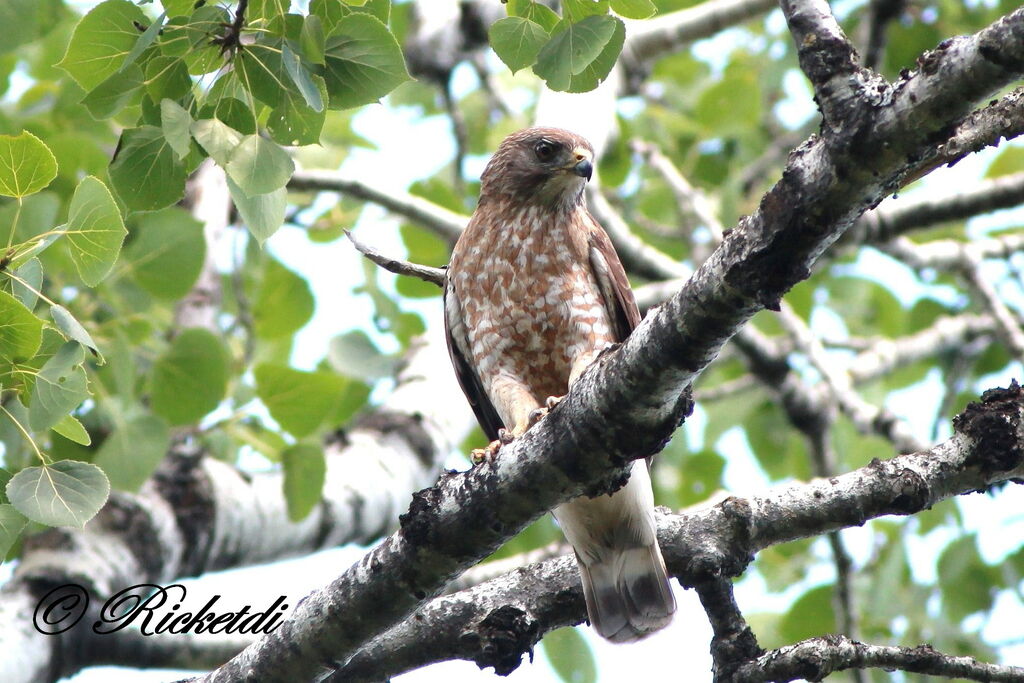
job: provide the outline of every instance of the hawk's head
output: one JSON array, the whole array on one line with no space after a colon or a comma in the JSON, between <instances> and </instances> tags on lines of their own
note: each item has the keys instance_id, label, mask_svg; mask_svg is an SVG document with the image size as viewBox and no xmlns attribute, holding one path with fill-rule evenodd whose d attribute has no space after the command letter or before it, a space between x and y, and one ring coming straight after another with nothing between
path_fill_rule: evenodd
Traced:
<instances>
[{"instance_id":1,"label":"hawk's head","mask_svg":"<svg viewBox=\"0 0 1024 683\"><path fill-rule=\"evenodd\" d=\"M584 186L591 177L593 170L593 148L587 140L566 130L555 128L534 127L513 133L504 139L482 175L481 201L505 195L518 201L553 209L572 209L580 203Z\"/></svg>"}]
</instances>

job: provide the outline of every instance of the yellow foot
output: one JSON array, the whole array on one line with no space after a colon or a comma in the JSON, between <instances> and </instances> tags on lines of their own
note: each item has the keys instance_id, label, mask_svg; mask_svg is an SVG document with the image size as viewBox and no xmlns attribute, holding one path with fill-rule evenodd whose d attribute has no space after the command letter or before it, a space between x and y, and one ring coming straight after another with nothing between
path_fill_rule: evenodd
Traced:
<instances>
[{"instance_id":1,"label":"yellow foot","mask_svg":"<svg viewBox=\"0 0 1024 683\"><path fill-rule=\"evenodd\" d=\"M528 427L532 427L550 412L554 407L558 405L564 397L559 397L549 396L545 402L545 406L531 411L528 418Z\"/></svg>"},{"instance_id":2,"label":"yellow foot","mask_svg":"<svg viewBox=\"0 0 1024 683\"><path fill-rule=\"evenodd\" d=\"M485 448L477 449L473 449L470 454L471 461L474 465L478 465L484 462L493 462L502 446L511 443L514 437L511 432L503 428L498 431L499 438L488 444Z\"/></svg>"}]
</instances>

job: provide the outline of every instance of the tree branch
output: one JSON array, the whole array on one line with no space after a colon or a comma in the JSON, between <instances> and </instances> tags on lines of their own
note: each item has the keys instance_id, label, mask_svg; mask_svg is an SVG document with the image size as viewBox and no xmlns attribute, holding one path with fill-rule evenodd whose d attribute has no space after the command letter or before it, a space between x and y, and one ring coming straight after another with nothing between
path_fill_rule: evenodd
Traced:
<instances>
[{"instance_id":1,"label":"tree branch","mask_svg":"<svg viewBox=\"0 0 1024 683\"><path fill-rule=\"evenodd\" d=\"M120 590L141 583L165 583L219 569L255 564L349 543L369 543L392 530L413 492L435 481L441 461L474 424L468 408L462 410L462 394L448 369L443 344L415 345L394 390L377 410L351 423L344 436L325 446L328 466L322 501L302 522L289 522L280 472L246 475L219 460L192 453L169 454L158 472L137 495L114 491L109 502L83 530L53 529L25 538L24 551L13 576L0 591L0 681L49 680L51 663L59 660L61 676L98 663L106 647L92 647L91 613L74 628L58 636L43 635L25 618L50 588L75 582L86 587L93 611Z\"/></svg>"},{"instance_id":2,"label":"tree branch","mask_svg":"<svg viewBox=\"0 0 1024 683\"><path fill-rule=\"evenodd\" d=\"M916 160L934 155L934 136L966 115L975 102L1020 76L1024 69L1024 9L976 34L944 43L919 73L906 75L898 86L871 93L847 111L836 107L827 134L806 143L792 155L780 182L766 195L757 212L740 223L678 293L647 318L618 350L604 355L582 376L559 405L498 458L467 473L444 475L438 485L418 494L399 531L325 589L312 593L280 627L205 679L226 681L249 675L266 682L317 676L323 666L342 666L362 645L404 619L451 580L548 509L576 495L602 493L620 486L624 463L658 450L687 406L684 390L717 354L723 344L761 308L777 307L783 293L808 275L814 262L864 210L897 186ZM919 510L915 476L906 475L907 493L886 505ZM816 500L808 511L820 516L823 508Z\"/></svg>"},{"instance_id":3,"label":"tree branch","mask_svg":"<svg viewBox=\"0 0 1024 683\"><path fill-rule=\"evenodd\" d=\"M652 18L632 26L623 51L638 61L647 61L663 55L680 51L689 43L715 34L730 26L740 23L774 9L777 3L773 0L712 0L692 7Z\"/></svg>"},{"instance_id":4,"label":"tree branch","mask_svg":"<svg viewBox=\"0 0 1024 683\"><path fill-rule=\"evenodd\" d=\"M927 451L879 461L840 476L778 486L756 496L728 498L716 504L699 506L674 514L658 509L658 536L670 573L687 586L696 586L715 626L716 638L723 647L730 643L745 656L736 660L742 672L756 671L765 658L761 656L735 608L728 577L739 575L761 549L800 538L818 536L886 515L911 515L949 497L980 491L1000 481L1018 480L1024 473L1024 392L1014 384L1010 389L991 390L954 420L955 436ZM475 587L428 601L409 618L366 645L331 680L381 680L436 662L454 658L467 659L504 675L518 667L521 658L549 631L584 621L586 612L574 559L569 555L514 569ZM743 678L736 672L733 681L760 680Z\"/></svg>"},{"instance_id":5,"label":"tree branch","mask_svg":"<svg viewBox=\"0 0 1024 683\"><path fill-rule=\"evenodd\" d=\"M454 242L461 233L468 221L468 216L453 212L425 199L401 192L383 191L359 180L344 175L336 171L299 169L295 171L288 185L288 189L300 191L332 191L377 204L395 214L414 221L443 238Z\"/></svg>"},{"instance_id":6,"label":"tree branch","mask_svg":"<svg viewBox=\"0 0 1024 683\"><path fill-rule=\"evenodd\" d=\"M841 239L842 244L871 244L884 243L909 231L950 221L964 220L980 214L1002 209L1011 208L1024 203L1024 172L980 182L969 190L948 196L930 197L914 201L904 201L865 213Z\"/></svg>"},{"instance_id":7,"label":"tree branch","mask_svg":"<svg viewBox=\"0 0 1024 683\"><path fill-rule=\"evenodd\" d=\"M828 635L809 639L796 644L765 653L756 661L747 663L737 670L731 680L744 683L781 682L802 679L817 681L834 672L850 669L879 668L888 671L896 670L944 677L996 683L1018 683L1024 679L1024 668L983 663L971 657L949 655L938 652L928 645L922 645L915 648L869 645L838 635Z\"/></svg>"},{"instance_id":8,"label":"tree branch","mask_svg":"<svg viewBox=\"0 0 1024 683\"><path fill-rule=\"evenodd\" d=\"M357 250L372 262L390 272L400 275L415 277L443 288L446 276L445 268L435 268L389 257L357 240L351 231L346 230L345 234Z\"/></svg>"}]
</instances>

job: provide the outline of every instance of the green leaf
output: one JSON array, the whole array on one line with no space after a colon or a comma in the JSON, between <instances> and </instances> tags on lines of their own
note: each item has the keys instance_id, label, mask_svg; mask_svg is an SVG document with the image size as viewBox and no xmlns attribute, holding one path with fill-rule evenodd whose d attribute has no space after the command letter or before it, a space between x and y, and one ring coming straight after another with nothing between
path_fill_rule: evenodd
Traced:
<instances>
[{"instance_id":1,"label":"green leaf","mask_svg":"<svg viewBox=\"0 0 1024 683\"><path fill-rule=\"evenodd\" d=\"M622 17L633 19L645 19L650 17L657 13L657 6L650 0L611 0L611 9Z\"/></svg>"},{"instance_id":2,"label":"green leaf","mask_svg":"<svg viewBox=\"0 0 1024 683\"><path fill-rule=\"evenodd\" d=\"M205 260L206 246L203 234L203 226L186 211L178 207L171 207L162 211L139 217L137 228L133 230L133 238L125 250L124 259L134 280L146 291L156 297L169 300L178 300L188 293L198 278Z\"/></svg>"},{"instance_id":3,"label":"green leaf","mask_svg":"<svg viewBox=\"0 0 1024 683\"><path fill-rule=\"evenodd\" d=\"M87 176L79 184L69 206L68 223L63 229L68 238L70 254L83 281L90 286L95 286L107 276L118 256L124 238L127 233L116 203L103 182L92 176Z\"/></svg>"},{"instance_id":4,"label":"green leaf","mask_svg":"<svg viewBox=\"0 0 1024 683\"><path fill-rule=\"evenodd\" d=\"M0 562L1 564L16 542L27 523L27 519L17 511L13 505L7 504L0 504Z\"/></svg>"},{"instance_id":5,"label":"green leaf","mask_svg":"<svg viewBox=\"0 0 1024 683\"><path fill-rule=\"evenodd\" d=\"M759 463L771 479L775 480L790 476L800 477L807 471L808 461L804 440L793 430L777 403L765 400L742 422L748 442ZM727 421L736 414L725 413Z\"/></svg>"},{"instance_id":6,"label":"green leaf","mask_svg":"<svg viewBox=\"0 0 1024 683\"><path fill-rule=\"evenodd\" d=\"M340 109L349 108L375 102L409 78L400 47L386 26L373 16L362 13L353 13L339 20L325 41L325 78L331 108Z\"/></svg>"},{"instance_id":7,"label":"green leaf","mask_svg":"<svg viewBox=\"0 0 1024 683\"><path fill-rule=\"evenodd\" d=\"M1008 146L999 153L991 163L985 174L985 178L995 178L1006 175L1018 173L1024 170L1024 148L1017 146Z\"/></svg>"},{"instance_id":8,"label":"green leaf","mask_svg":"<svg viewBox=\"0 0 1024 683\"><path fill-rule=\"evenodd\" d=\"M228 177L227 181L229 192L242 219L251 234L262 244L279 229L284 222L287 199L287 192L284 187L266 194L249 196Z\"/></svg>"},{"instance_id":9,"label":"green leaf","mask_svg":"<svg viewBox=\"0 0 1024 683\"><path fill-rule=\"evenodd\" d=\"M310 13L305 17L299 39L299 43L303 57L311 63L321 65L325 65L325 35L323 23L318 15Z\"/></svg>"},{"instance_id":10,"label":"green leaf","mask_svg":"<svg viewBox=\"0 0 1024 683\"><path fill-rule=\"evenodd\" d=\"M158 55L147 61L145 68L145 88L151 99L155 102L159 102L164 99L176 100L185 96L191 92L193 84L186 65L179 57Z\"/></svg>"},{"instance_id":11,"label":"green leaf","mask_svg":"<svg viewBox=\"0 0 1024 683\"><path fill-rule=\"evenodd\" d=\"M26 306L6 292L0 291L0 358L10 362L22 362L34 356L41 343L42 328L43 324Z\"/></svg>"},{"instance_id":12,"label":"green leaf","mask_svg":"<svg viewBox=\"0 0 1024 683\"><path fill-rule=\"evenodd\" d=\"M317 144L326 119L326 109L316 111L310 108L302 97L296 93L288 93L268 115L266 126L272 137L278 143L291 146ZM313 75L312 78L324 101L327 97L326 87L322 77Z\"/></svg>"},{"instance_id":13,"label":"green leaf","mask_svg":"<svg viewBox=\"0 0 1024 683\"><path fill-rule=\"evenodd\" d=\"M342 398L348 383L344 378L329 372L309 372L297 370L284 365L266 363L255 366L256 394L283 429L300 438L313 433L332 413Z\"/></svg>"},{"instance_id":14,"label":"green leaf","mask_svg":"<svg viewBox=\"0 0 1024 683\"><path fill-rule=\"evenodd\" d=\"M141 68L136 65L131 65L112 74L93 89L81 100L81 104L86 107L91 115L97 120L109 119L122 110L130 101L137 91L143 87L144 78Z\"/></svg>"},{"instance_id":15,"label":"green leaf","mask_svg":"<svg viewBox=\"0 0 1024 683\"><path fill-rule=\"evenodd\" d=\"M19 46L31 42L38 38L41 32L45 32L52 27L54 16L59 16L62 6L55 1L25 0L6 0L0 3L0 24L4 29L0 36L0 53L7 53ZM0 563L4 555L0 552Z\"/></svg>"},{"instance_id":16,"label":"green leaf","mask_svg":"<svg viewBox=\"0 0 1024 683\"><path fill-rule=\"evenodd\" d=\"M332 368L344 375L370 383L382 378L392 376L399 365L397 359L381 352L362 330L353 330L332 338L329 345L328 360Z\"/></svg>"},{"instance_id":17,"label":"green leaf","mask_svg":"<svg viewBox=\"0 0 1024 683\"><path fill-rule=\"evenodd\" d=\"M196 4L196 0L162 0L162 4L165 10L167 15L171 17L187 15L191 13Z\"/></svg>"},{"instance_id":18,"label":"green leaf","mask_svg":"<svg viewBox=\"0 0 1024 683\"><path fill-rule=\"evenodd\" d=\"M69 414L62 417L51 429L62 436L80 445L89 446L91 443L91 437L88 432L78 419Z\"/></svg>"},{"instance_id":19,"label":"green leaf","mask_svg":"<svg viewBox=\"0 0 1024 683\"><path fill-rule=\"evenodd\" d=\"M166 454L170 444L170 432L164 420L152 415L140 415L119 426L103 443L93 461L108 474L112 486L117 489L132 492L137 491L152 474Z\"/></svg>"},{"instance_id":20,"label":"green leaf","mask_svg":"<svg viewBox=\"0 0 1024 683\"><path fill-rule=\"evenodd\" d=\"M536 74L545 80L550 88L561 91L578 92L594 89L610 72L621 50L626 31L620 19L606 15L596 15L587 17L575 24L563 22L562 28L555 31L550 41L541 49L533 69Z\"/></svg>"},{"instance_id":21,"label":"green leaf","mask_svg":"<svg viewBox=\"0 0 1024 683\"><path fill-rule=\"evenodd\" d=\"M41 261L33 256L13 272L18 279L11 278L12 294L31 311L37 302L43 279L43 270Z\"/></svg>"},{"instance_id":22,"label":"green leaf","mask_svg":"<svg viewBox=\"0 0 1024 683\"><path fill-rule=\"evenodd\" d=\"M284 470L283 487L289 519L294 522L302 521L322 500L322 492L326 474L326 463L323 451L319 446L308 444L297 444L284 450L281 457Z\"/></svg>"},{"instance_id":23,"label":"green leaf","mask_svg":"<svg viewBox=\"0 0 1024 683\"><path fill-rule=\"evenodd\" d=\"M829 303L841 317L849 329L856 330L859 335L879 334L892 338L900 336L904 331L908 315L899 300L889 289L875 281L866 278L849 276L839 276L828 281Z\"/></svg>"},{"instance_id":24,"label":"green leaf","mask_svg":"<svg viewBox=\"0 0 1024 683\"><path fill-rule=\"evenodd\" d=\"M786 642L794 643L807 638L835 632L836 628L836 622L832 602L834 587L830 584L815 587L809 590L794 602L792 606L780 621L779 626L780 633Z\"/></svg>"},{"instance_id":25,"label":"green leaf","mask_svg":"<svg viewBox=\"0 0 1024 683\"><path fill-rule=\"evenodd\" d=\"M682 505L691 505L704 500L721 487L721 480L725 465L725 460L717 453L709 450L683 455L680 471L680 501Z\"/></svg>"},{"instance_id":26,"label":"green leaf","mask_svg":"<svg viewBox=\"0 0 1024 683\"><path fill-rule=\"evenodd\" d=\"M187 172L185 166L176 157L161 128L149 125L125 130L122 135L120 148L109 169L110 179L119 197L129 209L137 211L151 211L160 209L175 203L183 197Z\"/></svg>"},{"instance_id":27,"label":"green leaf","mask_svg":"<svg viewBox=\"0 0 1024 683\"><path fill-rule=\"evenodd\" d=\"M494 23L489 30L489 38L491 46L497 55L513 73L535 63L542 47L548 42L549 34L539 25L529 20L518 17L506 17Z\"/></svg>"},{"instance_id":28,"label":"green leaf","mask_svg":"<svg viewBox=\"0 0 1024 683\"><path fill-rule=\"evenodd\" d=\"M78 342L71 341L65 343L43 366L37 373L31 394L31 401L29 407L29 425L33 431L42 431L48 429L59 422L63 417L82 403L89 395L87 378L82 365L84 358L84 349Z\"/></svg>"},{"instance_id":29,"label":"green leaf","mask_svg":"<svg viewBox=\"0 0 1024 683\"><path fill-rule=\"evenodd\" d=\"M562 5L563 12L566 19L572 22L578 22L590 16L598 16L607 14L609 6L609 0L563 0Z\"/></svg>"},{"instance_id":30,"label":"green leaf","mask_svg":"<svg viewBox=\"0 0 1024 683\"><path fill-rule=\"evenodd\" d=\"M957 539L948 545L939 558L937 569L939 586L942 597L943 610L949 617L955 623L974 613L991 609L996 586L994 570L984 563L978 551L976 536L972 534Z\"/></svg>"},{"instance_id":31,"label":"green leaf","mask_svg":"<svg viewBox=\"0 0 1024 683\"><path fill-rule=\"evenodd\" d=\"M561 628L545 635L542 641L543 650L552 667L565 683L594 683L597 679L597 670L592 651L582 636L573 628Z\"/></svg>"},{"instance_id":32,"label":"green leaf","mask_svg":"<svg viewBox=\"0 0 1024 683\"><path fill-rule=\"evenodd\" d=\"M135 27L135 23L146 24L149 20L141 10L128 0L106 0L96 6L81 19L76 26L63 59L57 66L63 69L86 91L90 91L119 69L140 38L139 32Z\"/></svg>"},{"instance_id":33,"label":"green leaf","mask_svg":"<svg viewBox=\"0 0 1024 683\"><path fill-rule=\"evenodd\" d=\"M313 315L315 304L313 294L306 280L274 259L268 258L265 266L261 283L253 307L253 325L256 336L262 339L273 339L293 334L307 323Z\"/></svg>"},{"instance_id":34,"label":"green leaf","mask_svg":"<svg viewBox=\"0 0 1024 683\"><path fill-rule=\"evenodd\" d=\"M760 85L757 79L757 71L751 67L744 67L734 62L732 68L728 68L722 78L718 80L704 90L695 104L693 116L711 135L740 136L756 129L762 119L762 97Z\"/></svg>"},{"instance_id":35,"label":"green leaf","mask_svg":"<svg viewBox=\"0 0 1024 683\"><path fill-rule=\"evenodd\" d=\"M109 495L110 485L105 473L94 464L71 460L62 460L49 465L25 468L16 474L7 485L7 494L13 506L22 514L34 521L51 526L71 526L82 528L104 505Z\"/></svg>"},{"instance_id":36,"label":"green leaf","mask_svg":"<svg viewBox=\"0 0 1024 683\"><path fill-rule=\"evenodd\" d=\"M211 158L223 167L227 165L235 148L239 145L244 136L239 132L218 119L199 119L190 125L191 133Z\"/></svg>"},{"instance_id":37,"label":"green leaf","mask_svg":"<svg viewBox=\"0 0 1024 683\"><path fill-rule=\"evenodd\" d=\"M120 68L122 72L134 63L156 39L162 30L167 13L165 12L158 16L156 20L152 21L142 34L138 38L125 58L123 63Z\"/></svg>"},{"instance_id":38,"label":"green leaf","mask_svg":"<svg viewBox=\"0 0 1024 683\"><path fill-rule=\"evenodd\" d=\"M81 324L66 308L55 304L50 307L50 315L58 329L66 339L78 342L89 350L103 362L97 346L88 332Z\"/></svg>"},{"instance_id":39,"label":"green leaf","mask_svg":"<svg viewBox=\"0 0 1024 683\"><path fill-rule=\"evenodd\" d=\"M227 353L222 341L210 331L199 328L190 328L185 330L174 339L169 349L157 359L152 368L148 384L152 410L173 425L194 424L215 408L225 396L228 376L228 362Z\"/></svg>"},{"instance_id":40,"label":"green leaf","mask_svg":"<svg viewBox=\"0 0 1024 683\"><path fill-rule=\"evenodd\" d=\"M225 170L238 187L249 196L266 194L284 187L294 171L294 163L288 154L277 144L258 135L250 135L243 138L231 153Z\"/></svg>"},{"instance_id":41,"label":"green leaf","mask_svg":"<svg viewBox=\"0 0 1024 683\"><path fill-rule=\"evenodd\" d=\"M250 93L262 102L274 107L291 87L292 83L282 59L283 41L279 39L265 38L247 46L235 57L234 64L239 80Z\"/></svg>"},{"instance_id":42,"label":"green leaf","mask_svg":"<svg viewBox=\"0 0 1024 683\"><path fill-rule=\"evenodd\" d=\"M160 101L161 113L161 127L164 136L179 160L183 160L189 153L191 149L191 135L190 131L193 121L191 115L173 100L166 98Z\"/></svg>"},{"instance_id":43,"label":"green leaf","mask_svg":"<svg viewBox=\"0 0 1024 683\"><path fill-rule=\"evenodd\" d=\"M15 197L24 197L42 190L56 177L58 168L56 160L49 148L37 137L26 131L22 131L18 136L0 135L0 195Z\"/></svg>"},{"instance_id":44,"label":"green leaf","mask_svg":"<svg viewBox=\"0 0 1024 683\"><path fill-rule=\"evenodd\" d=\"M540 25L545 31L550 32L556 27L561 19L557 13L545 5L531 0L509 0L506 6L509 16L521 17Z\"/></svg>"},{"instance_id":45,"label":"green leaf","mask_svg":"<svg viewBox=\"0 0 1024 683\"><path fill-rule=\"evenodd\" d=\"M0 226L12 226L14 230L14 242L27 242L32 239L49 232L54 228L62 200L58 195L51 191L44 191L25 197L20 203L20 208L18 202L7 202L0 209ZM27 245L20 245L21 250L25 249ZM24 259L20 262L24 263L28 259Z\"/></svg>"},{"instance_id":46,"label":"green leaf","mask_svg":"<svg viewBox=\"0 0 1024 683\"><path fill-rule=\"evenodd\" d=\"M287 72L310 108L319 113L324 110L324 99L314 80L313 76L304 64L302 60L291 48L287 40L282 47L282 59Z\"/></svg>"}]
</instances>

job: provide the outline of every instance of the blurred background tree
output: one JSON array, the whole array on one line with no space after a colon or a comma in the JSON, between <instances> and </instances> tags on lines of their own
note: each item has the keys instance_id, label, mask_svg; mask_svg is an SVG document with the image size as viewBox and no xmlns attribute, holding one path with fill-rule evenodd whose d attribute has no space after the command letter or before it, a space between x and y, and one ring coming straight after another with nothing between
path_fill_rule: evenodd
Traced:
<instances>
[{"instance_id":1,"label":"blurred background tree","mask_svg":"<svg viewBox=\"0 0 1024 683\"><path fill-rule=\"evenodd\" d=\"M199 641L39 634L26 619L42 594L61 583L83 583L91 599L89 624L104 599L127 587L262 563L346 544L370 545L394 530L414 491L432 484L444 466L465 467L467 449L484 444L444 359L438 287L414 278L393 276L364 261L342 236L347 229L388 256L440 268L474 204L482 165L504 135L538 121L569 127L593 139L601 158L588 201L617 244L645 310L667 299L777 180L790 152L821 123L783 13L764 0L618 0L406 2L383 0L91 2L9 0L0 6L0 238L7 235L0 270L0 549L14 569L0 596L1 679L52 680L96 664L213 669L244 645L244 639ZM723 490L741 497L792 480L833 476L949 439L952 419L983 391L1021 377L1024 235L1016 207L1024 201L1024 153L1006 143L914 182L858 220L775 312L758 313L695 384L696 411L655 462L656 500L673 511L707 502ZM831 632L885 646L930 644L942 652L1010 664L1024 661L1018 624L1024 615L1024 521L1013 485L941 503L922 513L765 548L737 582L739 601L762 647L775 648ZM924 63L921 56L952 36L977 32L1018 8L1013 1L835 2L833 10L867 66L891 81ZM545 636L546 674L570 681L613 680L610 667L638 656L563 629ZM465 585L568 551L547 515L505 544ZM1024 130L1019 91L1001 96L1005 121L983 144ZM682 607L671 638L692 638L700 609L692 599ZM668 636L649 649L659 666L680 667ZM856 669L836 677L888 681L886 671ZM711 679L707 657L683 676ZM922 170L960 161L965 147Z\"/></svg>"}]
</instances>

